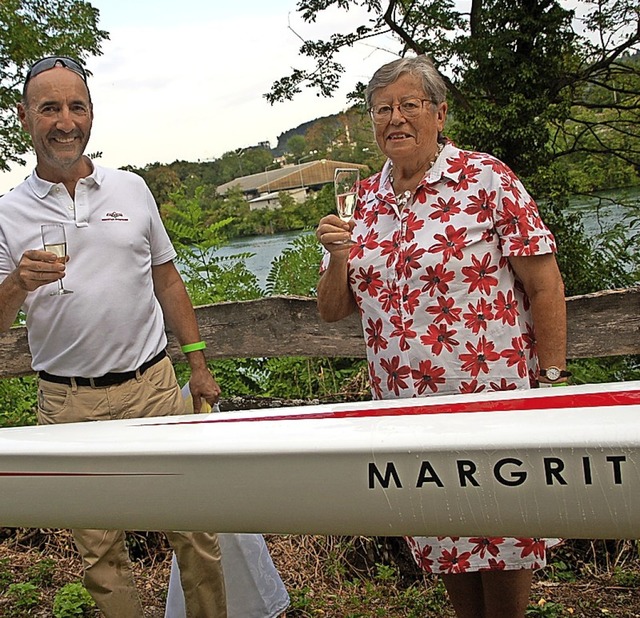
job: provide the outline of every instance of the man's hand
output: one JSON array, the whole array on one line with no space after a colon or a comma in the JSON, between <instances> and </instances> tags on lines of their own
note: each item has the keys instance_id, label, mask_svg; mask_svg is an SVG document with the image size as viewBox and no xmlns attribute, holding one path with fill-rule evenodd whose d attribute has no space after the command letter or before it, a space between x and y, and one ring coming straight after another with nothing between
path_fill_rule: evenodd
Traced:
<instances>
[{"instance_id":1,"label":"man's hand","mask_svg":"<svg viewBox=\"0 0 640 618\"><path fill-rule=\"evenodd\" d=\"M44 285L49 284L63 278L65 274L66 264L68 260L68 256L62 260L51 252L40 250L28 250L23 254L17 267L10 276L14 281L18 287L27 292L31 292Z\"/></svg>"},{"instance_id":2,"label":"man's hand","mask_svg":"<svg viewBox=\"0 0 640 618\"><path fill-rule=\"evenodd\" d=\"M206 400L213 407L219 400L221 389L207 368L199 369L192 370L191 377L189 381L189 388L192 396L194 413L200 413L202 406L202 399Z\"/></svg>"}]
</instances>

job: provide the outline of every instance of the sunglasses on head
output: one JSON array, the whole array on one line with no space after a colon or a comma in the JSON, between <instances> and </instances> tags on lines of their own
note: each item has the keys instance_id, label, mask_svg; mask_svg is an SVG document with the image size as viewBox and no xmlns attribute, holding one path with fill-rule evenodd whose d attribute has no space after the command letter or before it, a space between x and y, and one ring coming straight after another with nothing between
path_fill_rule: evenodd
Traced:
<instances>
[{"instance_id":1,"label":"sunglasses on head","mask_svg":"<svg viewBox=\"0 0 640 618\"><path fill-rule=\"evenodd\" d=\"M60 66L69 69L81 77L86 85L87 81L87 76L83 67L74 59L64 56L51 56L40 59L33 64L27 73L24 84L25 90L29 81L36 76L41 73L57 66Z\"/></svg>"}]
</instances>

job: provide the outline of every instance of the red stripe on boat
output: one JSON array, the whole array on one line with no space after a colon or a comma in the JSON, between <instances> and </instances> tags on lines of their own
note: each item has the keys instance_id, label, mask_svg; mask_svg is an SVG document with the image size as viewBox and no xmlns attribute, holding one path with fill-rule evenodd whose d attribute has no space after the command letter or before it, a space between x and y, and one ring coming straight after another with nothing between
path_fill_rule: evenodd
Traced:
<instances>
[{"instance_id":1,"label":"red stripe on boat","mask_svg":"<svg viewBox=\"0 0 640 618\"><path fill-rule=\"evenodd\" d=\"M640 405L640 389L631 391L612 391L600 393L564 394L541 397L540 396L523 398L475 402L418 404L404 407L386 407L378 409L363 409L306 413L252 417L222 418L209 417L208 419L158 423L152 425L201 424L293 420L365 418L461 413L496 412L582 408L593 408L617 406Z\"/></svg>"}]
</instances>

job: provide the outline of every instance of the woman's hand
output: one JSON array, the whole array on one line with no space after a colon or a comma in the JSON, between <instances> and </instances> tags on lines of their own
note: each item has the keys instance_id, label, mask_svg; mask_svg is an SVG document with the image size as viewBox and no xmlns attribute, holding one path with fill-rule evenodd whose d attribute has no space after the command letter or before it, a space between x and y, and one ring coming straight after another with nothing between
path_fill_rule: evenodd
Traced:
<instances>
[{"instance_id":1,"label":"woman's hand","mask_svg":"<svg viewBox=\"0 0 640 618\"><path fill-rule=\"evenodd\" d=\"M338 253L344 253L347 258L348 252L351 245L351 232L355 224L353 221L343 222L336 214L330 214L321 219L316 230L316 236L318 240L329 253L333 256Z\"/></svg>"},{"instance_id":2,"label":"woman's hand","mask_svg":"<svg viewBox=\"0 0 640 618\"><path fill-rule=\"evenodd\" d=\"M355 300L348 283L348 265L349 251L352 246L351 235L354 225L353 221L345 222L335 215L331 214L324 217L319 222L316 232L316 237L330 255L329 263L321 277L318 286L317 300L319 312L322 319L329 322L340 320L354 312L357 308Z\"/></svg>"}]
</instances>

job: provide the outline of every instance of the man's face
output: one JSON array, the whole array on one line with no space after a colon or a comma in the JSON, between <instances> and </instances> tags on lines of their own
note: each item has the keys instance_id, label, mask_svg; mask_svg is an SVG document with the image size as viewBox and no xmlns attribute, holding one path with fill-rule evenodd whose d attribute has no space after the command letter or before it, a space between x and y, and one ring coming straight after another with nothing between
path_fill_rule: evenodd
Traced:
<instances>
[{"instance_id":1,"label":"man's face","mask_svg":"<svg viewBox=\"0 0 640 618\"><path fill-rule=\"evenodd\" d=\"M29 82L25 101L18 106L19 117L23 127L31 136L38 162L38 173L44 179L54 182L61 181L60 177L73 173L74 167L80 165L84 151L90 136L93 117L93 111L87 87L79 75L63 67L55 67L37 75Z\"/></svg>"}]
</instances>

